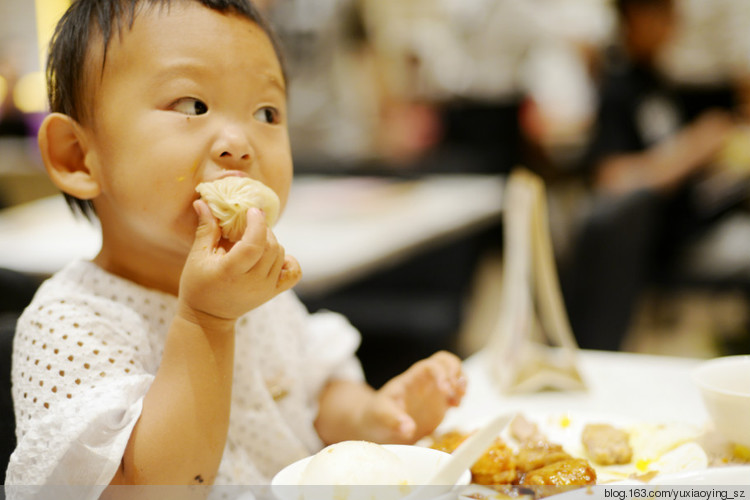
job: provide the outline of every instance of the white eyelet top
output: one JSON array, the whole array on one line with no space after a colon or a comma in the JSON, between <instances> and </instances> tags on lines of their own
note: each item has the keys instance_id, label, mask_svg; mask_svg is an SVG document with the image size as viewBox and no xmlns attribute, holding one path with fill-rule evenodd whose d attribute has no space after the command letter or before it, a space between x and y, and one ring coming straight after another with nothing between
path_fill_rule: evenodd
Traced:
<instances>
[{"instance_id":1,"label":"white eyelet top","mask_svg":"<svg viewBox=\"0 0 750 500\"><path fill-rule=\"evenodd\" d=\"M142 401L157 371L169 326L178 302L174 296L146 288L106 272L91 262L75 261L44 283L18 322L14 343L12 378L18 444L8 467L6 484L108 485L121 461L129 436L140 414ZM359 333L340 315L329 312L310 314L292 292L285 292L239 319L236 328L234 384L228 437L216 484L268 484L273 475L285 466L323 447L312 425L317 412L317 396L328 381L334 378L365 380L355 353L360 341ZM101 489L92 489L94 499Z\"/></svg>"}]
</instances>

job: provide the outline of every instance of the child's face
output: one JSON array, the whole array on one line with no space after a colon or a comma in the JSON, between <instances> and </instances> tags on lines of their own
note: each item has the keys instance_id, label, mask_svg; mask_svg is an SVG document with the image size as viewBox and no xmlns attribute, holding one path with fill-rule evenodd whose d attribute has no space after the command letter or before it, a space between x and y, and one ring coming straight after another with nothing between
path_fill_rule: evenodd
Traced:
<instances>
[{"instance_id":1,"label":"child's face","mask_svg":"<svg viewBox=\"0 0 750 500\"><path fill-rule=\"evenodd\" d=\"M85 127L88 139L86 161L101 186L101 194L93 200L105 231L117 232L120 245L151 245L150 249L163 250L184 256L192 243L197 220L191 204L198 197L193 188L199 183L230 175L249 176L266 184L278 194L284 207L292 177L292 163L286 124L286 110L283 74L271 42L259 26L239 16L222 14L192 2L174 2L168 9L151 8L140 11L132 27L112 36L101 80L100 53L89 54L94 94L93 118Z\"/></svg>"}]
</instances>

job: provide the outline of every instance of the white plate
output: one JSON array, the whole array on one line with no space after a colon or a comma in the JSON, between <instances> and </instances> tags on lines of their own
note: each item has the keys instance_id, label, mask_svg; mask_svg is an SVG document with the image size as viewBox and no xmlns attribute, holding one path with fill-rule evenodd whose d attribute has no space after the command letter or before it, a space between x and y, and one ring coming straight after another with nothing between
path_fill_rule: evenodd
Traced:
<instances>
[{"instance_id":1,"label":"white plate","mask_svg":"<svg viewBox=\"0 0 750 500\"><path fill-rule=\"evenodd\" d=\"M726 466L696 471L690 471L660 476L656 477L647 484L651 485L737 485L750 486L750 466Z\"/></svg>"}]
</instances>

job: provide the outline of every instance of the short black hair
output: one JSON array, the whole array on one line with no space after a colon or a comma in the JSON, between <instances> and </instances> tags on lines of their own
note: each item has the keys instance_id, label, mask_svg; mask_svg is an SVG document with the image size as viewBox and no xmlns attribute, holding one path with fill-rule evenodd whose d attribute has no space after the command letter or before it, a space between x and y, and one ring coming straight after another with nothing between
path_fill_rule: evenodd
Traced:
<instances>
[{"instance_id":1,"label":"short black hair","mask_svg":"<svg viewBox=\"0 0 750 500\"><path fill-rule=\"evenodd\" d=\"M218 12L237 14L257 24L269 37L281 65L284 79L286 79L283 56L279 40L268 22L250 0L75 0L59 21L50 43L46 72L47 82L47 89L50 111L62 113L80 122L86 117L87 110L84 105L86 78L86 59L90 46L96 35L100 33L103 43L103 51L102 68L106 61L107 47L114 34L126 27L132 27L138 7L142 5L158 7L162 6L167 7L176 1L193 1ZM67 203L74 212L79 212L90 220L96 216L92 200L83 200L64 193Z\"/></svg>"}]
</instances>

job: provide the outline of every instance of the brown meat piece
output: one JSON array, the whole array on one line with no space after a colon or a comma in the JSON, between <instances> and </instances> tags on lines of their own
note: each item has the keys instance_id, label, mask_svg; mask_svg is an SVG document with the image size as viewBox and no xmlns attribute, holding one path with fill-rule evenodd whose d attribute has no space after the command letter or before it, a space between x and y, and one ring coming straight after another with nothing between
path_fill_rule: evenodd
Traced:
<instances>
[{"instance_id":1,"label":"brown meat piece","mask_svg":"<svg viewBox=\"0 0 750 500\"><path fill-rule=\"evenodd\" d=\"M513 450L506 445L502 440L496 439L491 446L475 463L471 468L473 482L482 485L495 485L512 484L517 478L516 465Z\"/></svg>"},{"instance_id":2,"label":"brown meat piece","mask_svg":"<svg viewBox=\"0 0 750 500\"><path fill-rule=\"evenodd\" d=\"M443 451L447 453L452 453L469 435L456 431L450 431L436 438L430 447L437 450Z\"/></svg>"},{"instance_id":3,"label":"brown meat piece","mask_svg":"<svg viewBox=\"0 0 750 500\"><path fill-rule=\"evenodd\" d=\"M520 483L521 485L536 486L546 485L557 486L579 486L596 484L596 473L586 459L570 458L565 460L557 461L546 466L529 472L524 475Z\"/></svg>"},{"instance_id":4,"label":"brown meat piece","mask_svg":"<svg viewBox=\"0 0 750 500\"><path fill-rule=\"evenodd\" d=\"M629 438L627 433L608 424L587 424L582 433L582 443L592 461L598 464L602 465L625 464L630 462L632 458L632 450L629 444Z\"/></svg>"},{"instance_id":5,"label":"brown meat piece","mask_svg":"<svg viewBox=\"0 0 750 500\"><path fill-rule=\"evenodd\" d=\"M523 415L519 414L513 418L509 427L510 435L517 441L522 444L546 441L546 437L540 431L537 424L528 420Z\"/></svg>"},{"instance_id":6,"label":"brown meat piece","mask_svg":"<svg viewBox=\"0 0 750 500\"><path fill-rule=\"evenodd\" d=\"M561 445L547 442L538 442L536 443L530 443L521 447L516 456L516 465L519 473L525 473L546 466L555 462L567 459L572 458L568 453L564 451Z\"/></svg>"}]
</instances>

